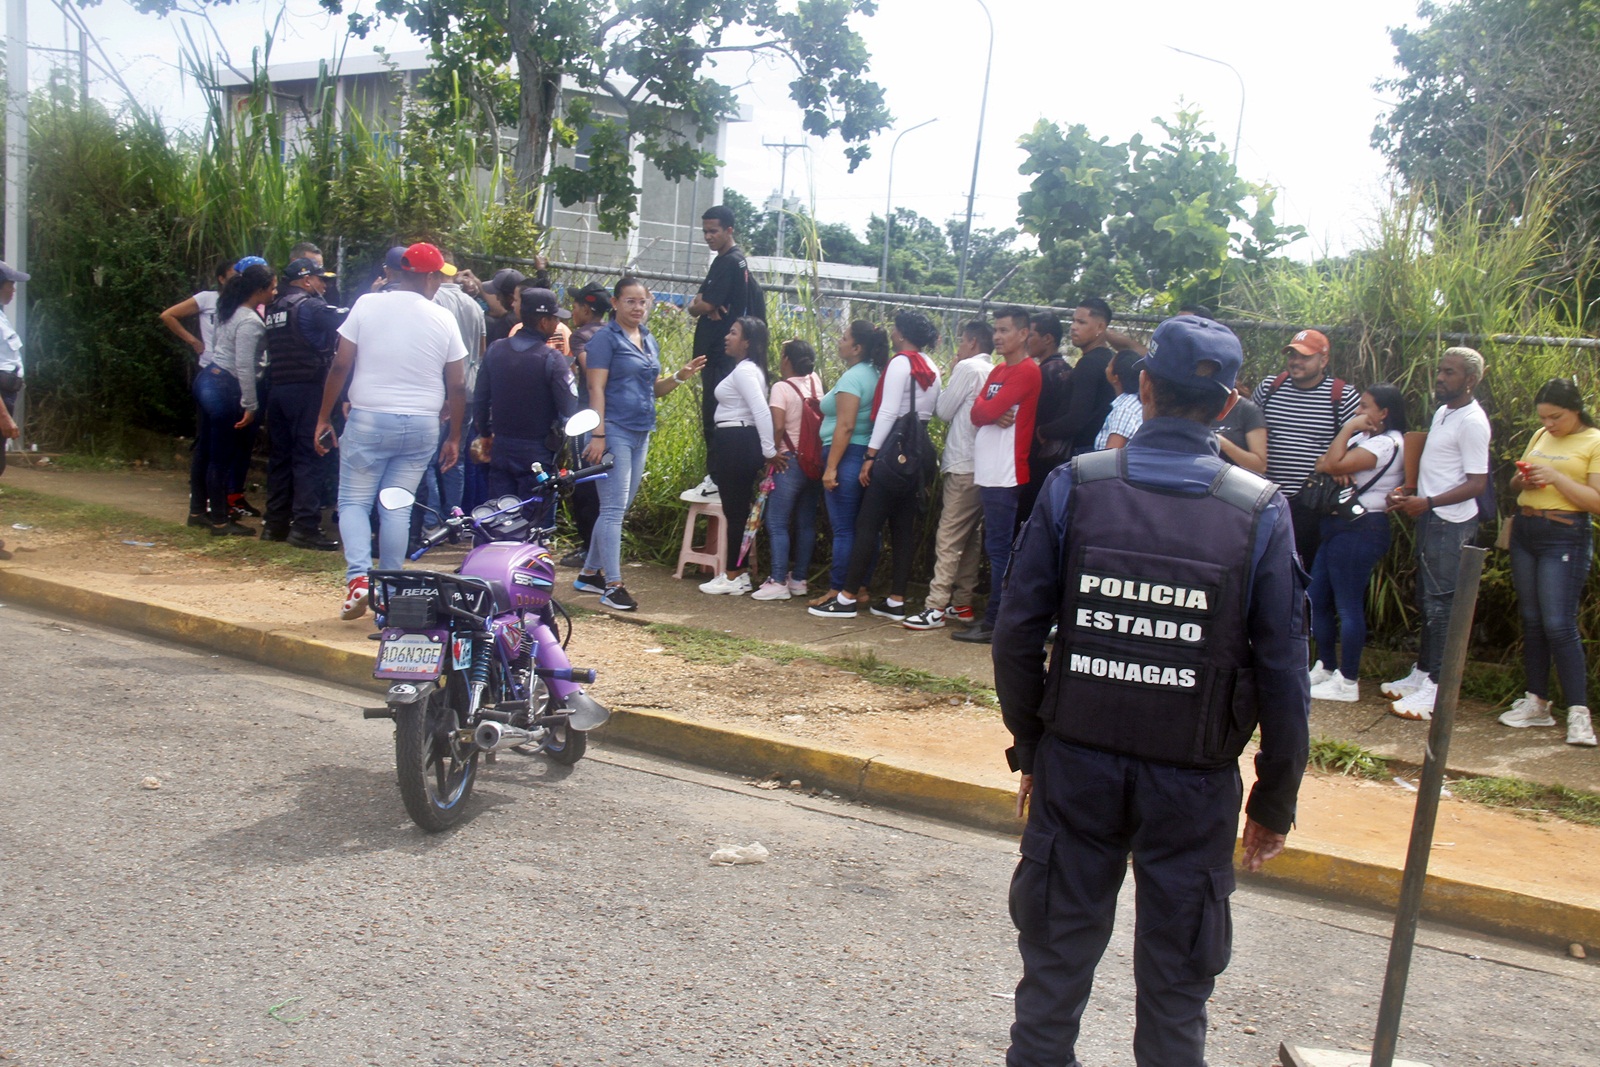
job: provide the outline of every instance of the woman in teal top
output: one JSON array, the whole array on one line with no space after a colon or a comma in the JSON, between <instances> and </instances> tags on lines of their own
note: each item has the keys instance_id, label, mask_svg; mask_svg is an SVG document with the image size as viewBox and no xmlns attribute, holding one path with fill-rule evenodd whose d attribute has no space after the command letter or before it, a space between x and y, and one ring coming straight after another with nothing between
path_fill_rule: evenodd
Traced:
<instances>
[{"instance_id":1,"label":"woman in teal top","mask_svg":"<svg viewBox=\"0 0 1600 1067\"><path fill-rule=\"evenodd\" d=\"M853 321L839 340L837 350L847 369L820 403L824 418L819 432L828 455L822 479L826 505L833 532L833 544L829 592L812 603L821 603L841 592L855 536L856 520L864 491L859 478L872 430L872 400L881 374L891 355L887 331L864 320ZM853 428L851 433L835 432L841 423Z\"/></svg>"}]
</instances>

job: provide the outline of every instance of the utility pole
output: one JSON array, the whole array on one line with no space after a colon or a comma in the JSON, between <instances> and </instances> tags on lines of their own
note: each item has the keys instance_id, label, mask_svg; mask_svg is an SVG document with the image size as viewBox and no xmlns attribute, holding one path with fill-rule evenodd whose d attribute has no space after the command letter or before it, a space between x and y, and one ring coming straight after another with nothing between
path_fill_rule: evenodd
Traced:
<instances>
[{"instance_id":1,"label":"utility pole","mask_svg":"<svg viewBox=\"0 0 1600 1067\"><path fill-rule=\"evenodd\" d=\"M956 298L964 298L971 245L971 235L975 196L981 158L983 133L986 114L987 97L991 75L994 38L994 25L991 13L983 0L976 0L986 17L989 33L985 72L971 180L967 202L963 240L959 264Z\"/></svg>"},{"instance_id":2,"label":"utility pole","mask_svg":"<svg viewBox=\"0 0 1600 1067\"><path fill-rule=\"evenodd\" d=\"M27 271L28 60L26 0L7 0L8 21L5 184L5 261L19 271ZM25 376L27 363L26 282L18 282L16 296L7 314L24 344L22 356ZM16 440L16 447L22 448L26 439L25 407L26 393L18 397L15 421L25 434Z\"/></svg>"},{"instance_id":3,"label":"utility pole","mask_svg":"<svg viewBox=\"0 0 1600 1067\"><path fill-rule=\"evenodd\" d=\"M780 171L780 186L778 200L777 233L777 245L776 256L785 256L785 250L787 190L786 177L788 156L791 151L809 148L806 143L772 142L762 141L765 147L781 150L782 156Z\"/></svg>"}]
</instances>

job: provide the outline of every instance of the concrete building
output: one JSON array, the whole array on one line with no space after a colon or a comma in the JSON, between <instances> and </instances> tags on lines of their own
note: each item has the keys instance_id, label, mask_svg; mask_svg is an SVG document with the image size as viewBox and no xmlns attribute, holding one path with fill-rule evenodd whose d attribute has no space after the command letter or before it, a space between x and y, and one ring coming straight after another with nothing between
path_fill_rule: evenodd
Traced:
<instances>
[{"instance_id":1,"label":"concrete building","mask_svg":"<svg viewBox=\"0 0 1600 1067\"><path fill-rule=\"evenodd\" d=\"M636 180L641 189L635 224L628 237L620 241L600 231L592 204L581 202L566 206L547 196L541 208L550 236L546 251L552 260L578 262L614 271L628 264L639 270L703 275L712 257L700 236L700 215L723 195L721 178L671 181L636 152ZM402 100L429 67L426 51L347 56L331 79L339 121L354 110L370 125L399 129ZM316 107L316 94L327 64L321 61L270 65L268 72L273 92L272 108L284 118L286 143L292 151ZM220 80L234 115L249 97L250 80L228 71ZM587 132L581 132L574 147L556 146L552 164L586 167ZM617 118L621 110L609 97L588 93L595 111ZM724 154L725 124L715 133L711 149L720 157ZM502 134L502 148L509 160L513 134ZM563 92L584 92L574 87Z\"/></svg>"}]
</instances>

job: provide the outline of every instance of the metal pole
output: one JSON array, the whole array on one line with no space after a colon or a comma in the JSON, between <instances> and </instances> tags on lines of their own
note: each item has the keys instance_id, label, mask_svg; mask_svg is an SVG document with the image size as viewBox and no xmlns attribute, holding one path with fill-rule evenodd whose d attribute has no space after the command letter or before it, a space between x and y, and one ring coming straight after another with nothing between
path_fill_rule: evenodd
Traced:
<instances>
[{"instance_id":1,"label":"metal pole","mask_svg":"<svg viewBox=\"0 0 1600 1067\"><path fill-rule=\"evenodd\" d=\"M1236 170L1240 162L1240 148L1242 133L1242 122L1245 106L1246 94L1244 81L1239 71L1230 64L1224 61L1174 46L1167 45L1170 50L1225 67L1235 75L1240 87L1240 103L1232 152L1233 160Z\"/></svg>"},{"instance_id":2,"label":"metal pole","mask_svg":"<svg viewBox=\"0 0 1600 1067\"><path fill-rule=\"evenodd\" d=\"M1441 792L1482 570L1487 551L1471 546L1462 550L1442 659L1438 691L1432 715L1388 961L1370 1067L1391 1067L1393 1062Z\"/></svg>"},{"instance_id":3,"label":"metal pole","mask_svg":"<svg viewBox=\"0 0 1600 1067\"><path fill-rule=\"evenodd\" d=\"M988 22L989 32L989 41L973 165L966 210L962 252L960 260L956 298L964 298L967 272L970 254L972 225L976 187L978 176L992 61L994 37L994 23L989 10L983 0L975 0L983 11Z\"/></svg>"},{"instance_id":4,"label":"metal pole","mask_svg":"<svg viewBox=\"0 0 1600 1067\"><path fill-rule=\"evenodd\" d=\"M27 0L7 0L8 23L5 192L5 260L19 271L27 272L28 140L28 89ZM27 365L26 282L18 282L14 300L7 312L13 326L24 342L22 357L25 379ZM27 438L26 415L26 394L25 390L17 399L14 420L22 432L14 446L22 449Z\"/></svg>"},{"instance_id":5,"label":"metal pole","mask_svg":"<svg viewBox=\"0 0 1600 1067\"><path fill-rule=\"evenodd\" d=\"M892 145L889 158L888 181L886 193L886 210L884 220L884 235L882 259L880 274L880 286L887 287L887 279L890 249L890 237L893 222L892 203L892 187L895 153L901 138L907 134L937 121L936 117L906 129L897 135Z\"/></svg>"}]
</instances>

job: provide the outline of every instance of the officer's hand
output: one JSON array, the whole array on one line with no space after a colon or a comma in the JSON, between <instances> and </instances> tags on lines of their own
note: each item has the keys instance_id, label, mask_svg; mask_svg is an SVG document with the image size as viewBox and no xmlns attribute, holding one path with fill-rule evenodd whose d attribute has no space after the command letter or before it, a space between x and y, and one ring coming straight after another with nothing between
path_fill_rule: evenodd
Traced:
<instances>
[{"instance_id":1,"label":"officer's hand","mask_svg":"<svg viewBox=\"0 0 1600 1067\"><path fill-rule=\"evenodd\" d=\"M1033 785L1033 775L1025 774L1021 776L1018 789L1016 813L1019 819L1026 817L1027 808Z\"/></svg>"},{"instance_id":2,"label":"officer's hand","mask_svg":"<svg viewBox=\"0 0 1600 1067\"><path fill-rule=\"evenodd\" d=\"M1243 862L1246 869L1252 872L1259 871L1265 863L1282 853L1287 835L1273 832L1252 819L1247 817L1243 835Z\"/></svg>"}]
</instances>

